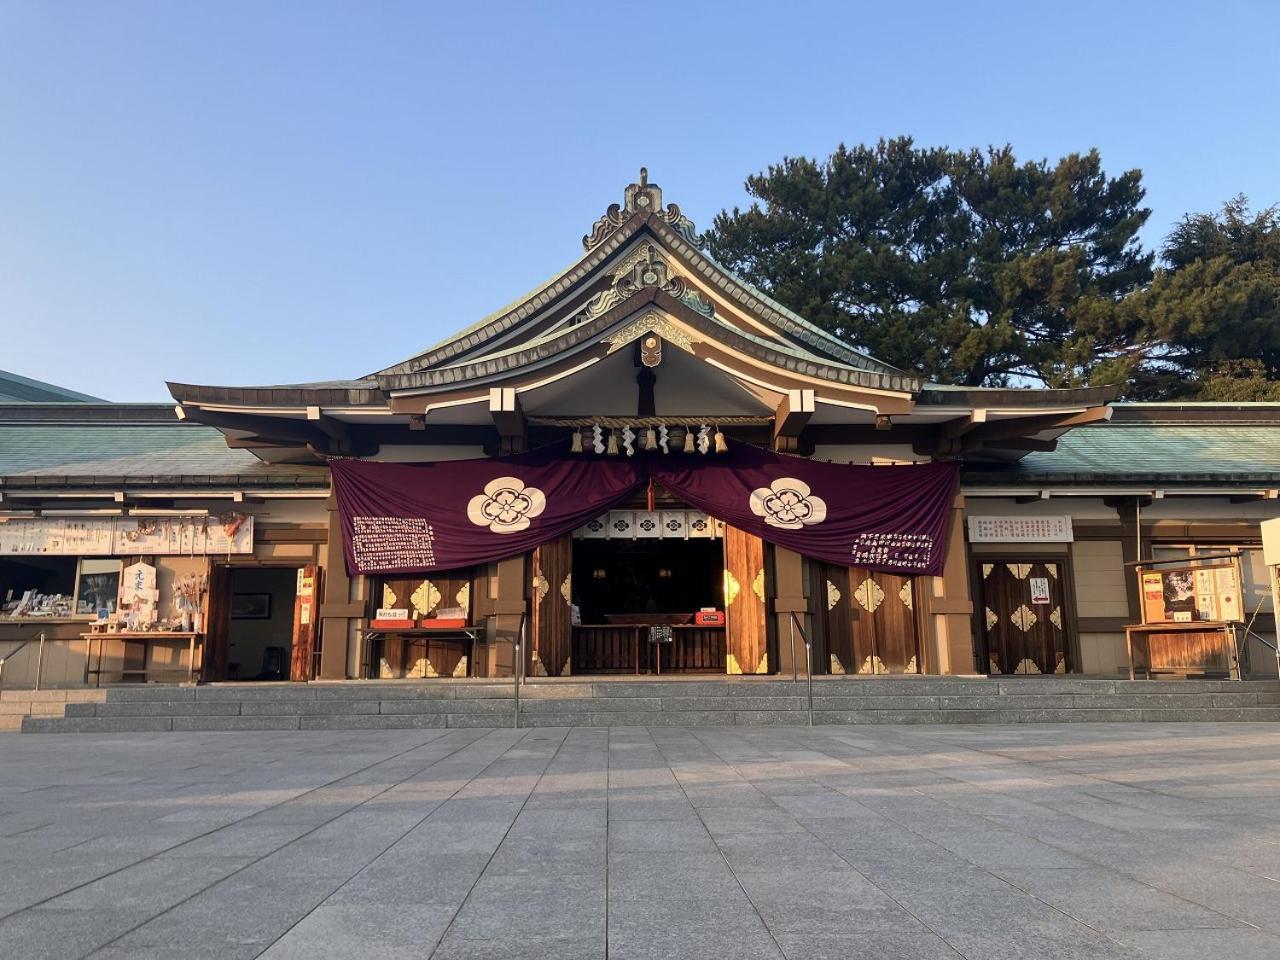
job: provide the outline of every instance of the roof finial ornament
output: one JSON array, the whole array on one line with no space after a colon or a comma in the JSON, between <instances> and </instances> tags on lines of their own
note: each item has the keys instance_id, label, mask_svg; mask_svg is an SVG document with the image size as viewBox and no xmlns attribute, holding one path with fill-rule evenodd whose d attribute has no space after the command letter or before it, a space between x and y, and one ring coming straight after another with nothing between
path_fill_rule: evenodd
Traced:
<instances>
[{"instance_id":1,"label":"roof finial ornament","mask_svg":"<svg viewBox=\"0 0 1280 960\"><path fill-rule=\"evenodd\" d=\"M603 243L631 219L639 215L650 217L675 230L684 240L697 247L702 246L702 239L697 234L693 223L681 213L677 205L669 204L664 210L661 187L649 181L647 167L641 167L638 182L629 184L624 191L623 205L613 204L593 226L591 234L583 238L584 249L589 253Z\"/></svg>"}]
</instances>

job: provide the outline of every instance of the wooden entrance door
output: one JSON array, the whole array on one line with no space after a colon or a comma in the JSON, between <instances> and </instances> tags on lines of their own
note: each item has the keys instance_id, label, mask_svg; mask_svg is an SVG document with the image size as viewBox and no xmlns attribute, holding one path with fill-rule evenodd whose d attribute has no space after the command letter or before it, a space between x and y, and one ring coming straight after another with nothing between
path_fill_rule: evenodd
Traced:
<instances>
[{"instance_id":1,"label":"wooden entrance door","mask_svg":"<svg viewBox=\"0 0 1280 960\"><path fill-rule=\"evenodd\" d=\"M828 669L834 674L855 673L876 674L920 672L920 664L914 579L890 574L820 563L820 595L824 601L821 613L829 657Z\"/></svg>"},{"instance_id":2,"label":"wooden entrance door","mask_svg":"<svg viewBox=\"0 0 1280 960\"><path fill-rule=\"evenodd\" d=\"M724 540L725 569L724 578L724 596L726 615L726 671L730 674L762 674L769 673L766 607L766 580L764 543L760 538L726 524Z\"/></svg>"},{"instance_id":3,"label":"wooden entrance door","mask_svg":"<svg viewBox=\"0 0 1280 960\"><path fill-rule=\"evenodd\" d=\"M1078 668L1068 638L1064 584L1068 569L1064 560L1038 560L1027 558L992 558L978 559L977 574L982 602L979 611L984 641L980 668L992 674L1047 674L1076 672Z\"/></svg>"},{"instance_id":4,"label":"wooden entrance door","mask_svg":"<svg viewBox=\"0 0 1280 960\"><path fill-rule=\"evenodd\" d=\"M559 676L569 673L570 667L571 612L572 596L572 537L567 535L542 544L532 552L531 595L530 599L532 648L530 672L536 676Z\"/></svg>"},{"instance_id":5,"label":"wooden entrance door","mask_svg":"<svg viewBox=\"0 0 1280 960\"><path fill-rule=\"evenodd\" d=\"M201 679L208 681L227 679L227 669L231 598L231 568L225 564L211 563L205 626L205 661L202 665Z\"/></svg>"},{"instance_id":6,"label":"wooden entrance door","mask_svg":"<svg viewBox=\"0 0 1280 960\"><path fill-rule=\"evenodd\" d=\"M321 595L321 570L317 564L308 564L298 570L292 633L290 680L297 682L306 682L314 678L318 635L320 624L318 607Z\"/></svg>"}]
</instances>

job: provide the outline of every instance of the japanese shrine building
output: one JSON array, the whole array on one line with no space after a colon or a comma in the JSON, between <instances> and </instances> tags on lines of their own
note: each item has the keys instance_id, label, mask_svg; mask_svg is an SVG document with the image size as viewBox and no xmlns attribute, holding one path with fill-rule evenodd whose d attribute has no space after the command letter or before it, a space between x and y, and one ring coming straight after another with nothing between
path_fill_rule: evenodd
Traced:
<instances>
[{"instance_id":1,"label":"japanese shrine building","mask_svg":"<svg viewBox=\"0 0 1280 960\"><path fill-rule=\"evenodd\" d=\"M173 516L234 510L253 518L252 543L241 556L207 556L206 679L249 679L272 671L237 653L235 597L274 595L273 569L315 594L281 593L294 615L283 674L299 679L510 675L522 623L527 631L524 669L531 675L652 672L792 673L795 630L813 642L815 673L1122 673L1125 626L1136 618L1137 584L1124 563L1165 552L1257 543L1257 521L1274 515L1280 476L1280 408L1112 405L1113 391L956 388L928 384L843 343L735 277L705 253L693 225L643 174L582 238L583 256L546 284L434 347L357 380L240 388L170 383L175 408L87 404L0 406L0 508L29 523L69 508L130 514L142 502ZM513 555L451 569L364 575L350 565L350 529L329 476L341 463L442 464L558 451L564 462L677 464L687 472L750 449L911 477L924 464L955 464L935 573L908 575L817 559L700 511L657 479L571 530ZM72 427L95 452L73 467L54 454L6 464L5 447ZM32 629L0 616L0 645ZM672 627L671 641L649 643L649 624ZM375 625L378 610L402 613L405 624ZM74 613L61 633L77 635ZM1266 580L1245 585L1259 597Z\"/></svg>"}]
</instances>

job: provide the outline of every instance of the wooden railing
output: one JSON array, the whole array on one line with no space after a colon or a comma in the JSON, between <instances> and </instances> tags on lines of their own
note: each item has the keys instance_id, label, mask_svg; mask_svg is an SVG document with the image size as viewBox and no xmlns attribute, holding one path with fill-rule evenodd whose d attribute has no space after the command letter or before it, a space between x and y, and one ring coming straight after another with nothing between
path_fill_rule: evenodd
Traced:
<instances>
[{"instance_id":1,"label":"wooden railing","mask_svg":"<svg viewBox=\"0 0 1280 960\"><path fill-rule=\"evenodd\" d=\"M654 644L648 643L648 627L628 625L584 625L572 627L571 661L573 674L608 673L724 672L726 660L725 632L723 628L680 625L672 627L673 638L670 643Z\"/></svg>"}]
</instances>

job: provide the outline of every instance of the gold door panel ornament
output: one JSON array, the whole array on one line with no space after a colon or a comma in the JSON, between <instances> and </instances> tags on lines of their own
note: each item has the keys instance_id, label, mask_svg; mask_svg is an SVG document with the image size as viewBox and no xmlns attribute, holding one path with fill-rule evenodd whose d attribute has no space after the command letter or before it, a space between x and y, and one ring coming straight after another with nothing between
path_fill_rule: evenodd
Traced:
<instances>
[{"instance_id":1,"label":"gold door panel ornament","mask_svg":"<svg viewBox=\"0 0 1280 960\"><path fill-rule=\"evenodd\" d=\"M533 575L532 584L535 602L540 603L545 597L549 590L550 586L545 577L540 572Z\"/></svg>"},{"instance_id":2,"label":"gold door panel ornament","mask_svg":"<svg viewBox=\"0 0 1280 960\"><path fill-rule=\"evenodd\" d=\"M901 602L909 609L913 609L913 581L908 578L903 584L898 593Z\"/></svg>"},{"instance_id":3,"label":"gold door panel ornament","mask_svg":"<svg viewBox=\"0 0 1280 960\"><path fill-rule=\"evenodd\" d=\"M441 597L439 589L429 580L424 580L412 594L411 601L418 616L426 617L439 605Z\"/></svg>"},{"instance_id":4,"label":"gold door panel ornament","mask_svg":"<svg viewBox=\"0 0 1280 960\"><path fill-rule=\"evenodd\" d=\"M859 605L869 612L874 612L884 600L885 594L883 590L873 578L867 577L858 585L854 595Z\"/></svg>"},{"instance_id":5,"label":"gold door panel ornament","mask_svg":"<svg viewBox=\"0 0 1280 960\"><path fill-rule=\"evenodd\" d=\"M1017 579L1022 580L1027 578L1031 570L1032 564L1026 563L1010 563L1005 565L1010 573Z\"/></svg>"},{"instance_id":6,"label":"gold door panel ornament","mask_svg":"<svg viewBox=\"0 0 1280 960\"><path fill-rule=\"evenodd\" d=\"M1001 621L1000 620L999 616L992 611L989 606L985 608L985 617L987 629L989 630Z\"/></svg>"},{"instance_id":7,"label":"gold door panel ornament","mask_svg":"<svg viewBox=\"0 0 1280 960\"><path fill-rule=\"evenodd\" d=\"M1011 622L1021 630L1025 632L1029 631L1039 620L1033 611L1027 606L1023 604L1011 613Z\"/></svg>"},{"instance_id":8,"label":"gold door panel ornament","mask_svg":"<svg viewBox=\"0 0 1280 960\"><path fill-rule=\"evenodd\" d=\"M765 574L762 568L752 581L752 591L762 603L766 602L765 589Z\"/></svg>"},{"instance_id":9,"label":"gold door panel ornament","mask_svg":"<svg viewBox=\"0 0 1280 960\"><path fill-rule=\"evenodd\" d=\"M724 598L726 607L732 606L740 592L741 586L730 570L725 569L723 573L723 582Z\"/></svg>"},{"instance_id":10,"label":"gold door panel ornament","mask_svg":"<svg viewBox=\"0 0 1280 960\"><path fill-rule=\"evenodd\" d=\"M470 584L466 582L458 591L455 597L455 603L469 618L470 612Z\"/></svg>"},{"instance_id":11,"label":"gold door panel ornament","mask_svg":"<svg viewBox=\"0 0 1280 960\"><path fill-rule=\"evenodd\" d=\"M826 592L827 610L829 611L835 608L838 604L841 598L841 593L837 586L831 581L827 579L826 584Z\"/></svg>"}]
</instances>

